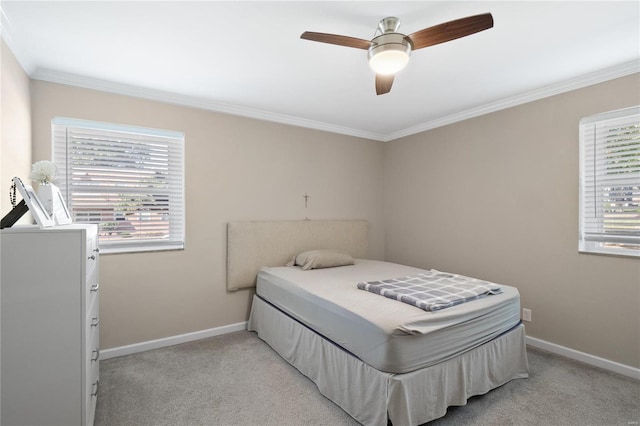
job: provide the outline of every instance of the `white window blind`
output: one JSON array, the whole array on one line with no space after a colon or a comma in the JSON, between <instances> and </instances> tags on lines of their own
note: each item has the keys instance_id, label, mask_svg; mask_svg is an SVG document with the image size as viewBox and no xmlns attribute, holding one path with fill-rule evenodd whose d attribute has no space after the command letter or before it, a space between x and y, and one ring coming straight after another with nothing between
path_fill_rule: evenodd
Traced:
<instances>
[{"instance_id":1,"label":"white window blind","mask_svg":"<svg viewBox=\"0 0 640 426\"><path fill-rule=\"evenodd\" d=\"M580 235L579 250L587 252L627 255L640 257L640 106L583 118L580 123L580 156L581 180L580 203Z\"/></svg>"},{"instance_id":2,"label":"white window blind","mask_svg":"<svg viewBox=\"0 0 640 426\"><path fill-rule=\"evenodd\" d=\"M54 118L52 122L53 148L53 160L58 168L58 177L56 181L67 203L74 222L95 223L99 225L99 243L102 252L117 252L180 249L184 247L184 133L62 118Z\"/></svg>"}]
</instances>

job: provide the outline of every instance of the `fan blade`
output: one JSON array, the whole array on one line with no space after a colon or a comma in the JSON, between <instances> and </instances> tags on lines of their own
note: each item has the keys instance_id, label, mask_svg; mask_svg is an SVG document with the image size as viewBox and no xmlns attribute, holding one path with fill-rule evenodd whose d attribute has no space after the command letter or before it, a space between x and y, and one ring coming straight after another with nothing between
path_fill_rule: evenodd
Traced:
<instances>
[{"instance_id":1,"label":"fan blade","mask_svg":"<svg viewBox=\"0 0 640 426\"><path fill-rule=\"evenodd\" d=\"M408 36L413 45L413 50L419 49L449 41L476 33L493 27L493 18L491 13L472 16L451 21L421 30Z\"/></svg>"},{"instance_id":2,"label":"fan blade","mask_svg":"<svg viewBox=\"0 0 640 426\"><path fill-rule=\"evenodd\" d=\"M375 82L376 90L377 95L381 95L390 92L394 79L394 74L388 75L384 75L376 74L376 78Z\"/></svg>"},{"instance_id":3,"label":"fan blade","mask_svg":"<svg viewBox=\"0 0 640 426\"><path fill-rule=\"evenodd\" d=\"M363 49L368 50L371 45L371 42L367 40L351 37L346 36L322 33L312 32L304 32L300 37L300 38L308 40L332 44L343 46Z\"/></svg>"}]
</instances>

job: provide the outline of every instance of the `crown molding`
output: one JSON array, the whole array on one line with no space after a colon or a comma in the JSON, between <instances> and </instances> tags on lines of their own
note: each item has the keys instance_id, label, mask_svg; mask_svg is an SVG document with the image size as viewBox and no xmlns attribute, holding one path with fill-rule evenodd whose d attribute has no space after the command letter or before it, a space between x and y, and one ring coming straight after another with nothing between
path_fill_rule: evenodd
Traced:
<instances>
[{"instance_id":1,"label":"crown molding","mask_svg":"<svg viewBox=\"0 0 640 426\"><path fill-rule=\"evenodd\" d=\"M385 135L385 141L390 141L454 123L523 104L585 87L617 78L640 72L640 60L635 60L624 63L547 86L466 110L444 117L433 120Z\"/></svg>"},{"instance_id":2,"label":"crown molding","mask_svg":"<svg viewBox=\"0 0 640 426\"><path fill-rule=\"evenodd\" d=\"M168 103L228 114L312 129L373 140L383 141L385 136L362 130L316 121L294 116L217 102L207 99L163 91L107 81L84 76L45 69L37 69L30 77L37 80L85 88Z\"/></svg>"},{"instance_id":3,"label":"crown molding","mask_svg":"<svg viewBox=\"0 0 640 426\"><path fill-rule=\"evenodd\" d=\"M43 69L36 70L30 77L34 79L130 96L228 114L340 134L378 141L388 142L436 128L530 102L632 74L640 72L640 60L634 60L611 67L513 96L499 100L387 134L380 134L293 116L212 101L207 99L112 82L73 74Z\"/></svg>"}]
</instances>

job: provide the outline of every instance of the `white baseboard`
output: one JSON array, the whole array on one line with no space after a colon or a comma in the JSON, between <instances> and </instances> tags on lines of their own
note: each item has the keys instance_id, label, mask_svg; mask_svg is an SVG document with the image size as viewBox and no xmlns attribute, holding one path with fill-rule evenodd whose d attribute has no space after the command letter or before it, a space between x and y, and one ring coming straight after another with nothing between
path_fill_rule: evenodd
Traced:
<instances>
[{"instance_id":1,"label":"white baseboard","mask_svg":"<svg viewBox=\"0 0 640 426\"><path fill-rule=\"evenodd\" d=\"M229 333L246 330L247 326L247 321L228 325L175 336L118 347L114 348L106 349L100 352L100 359L102 360L146 351L207 338Z\"/></svg>"},{"instance_id":2,"label":"white baseboard","mask_svg":"<svg viewBox=\"0 0 640 426\"><path fill-rule=\"evenodd\" d=\"M556 354L604 369L636 379L640 380L640 369L619 363L582 352L532 337L528 336L526 338L526 343L531 346Z\"/></svg>"},{"instance_id":3,"label":"white baseboard","mask_svg":"<svg viewBox=\"0 0 640 426\"><path fill-rule=\"evenodd\" d=\"M129 345L108 349L101 351L100 356L101 360L127 355L207 338L239 331L246 330L247 326L247 321L190 333ZM640 380L640 369L595 356L536 338L527 335L526 343L531 346L591 365L611 371L636 379Z\"/></svg>"}]
</instances>

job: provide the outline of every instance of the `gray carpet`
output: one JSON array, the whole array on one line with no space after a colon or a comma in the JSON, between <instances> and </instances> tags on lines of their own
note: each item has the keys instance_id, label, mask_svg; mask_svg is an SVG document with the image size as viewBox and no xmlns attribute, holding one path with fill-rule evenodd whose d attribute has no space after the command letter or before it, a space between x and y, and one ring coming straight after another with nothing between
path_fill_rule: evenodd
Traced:
<instances>
[{"instance_id":1,"label":"gray carpet","mask_svg":"<svg viewBox=\"0 0 640 426\"><path fill-rule=\"evenodd\" d=\"M100 394L96 411L95 426L144 425L358 425L356 421L320 394L314 384L283 360L253 333L243 331L194 342L108 360L101 362ZM482 396L474 397L464 407L451 407L445 417L431 422L429 426L460 425L637 425L640 420L640 382L529 347L530 378L511 382Z\"/></svg>"}]
</instances>

